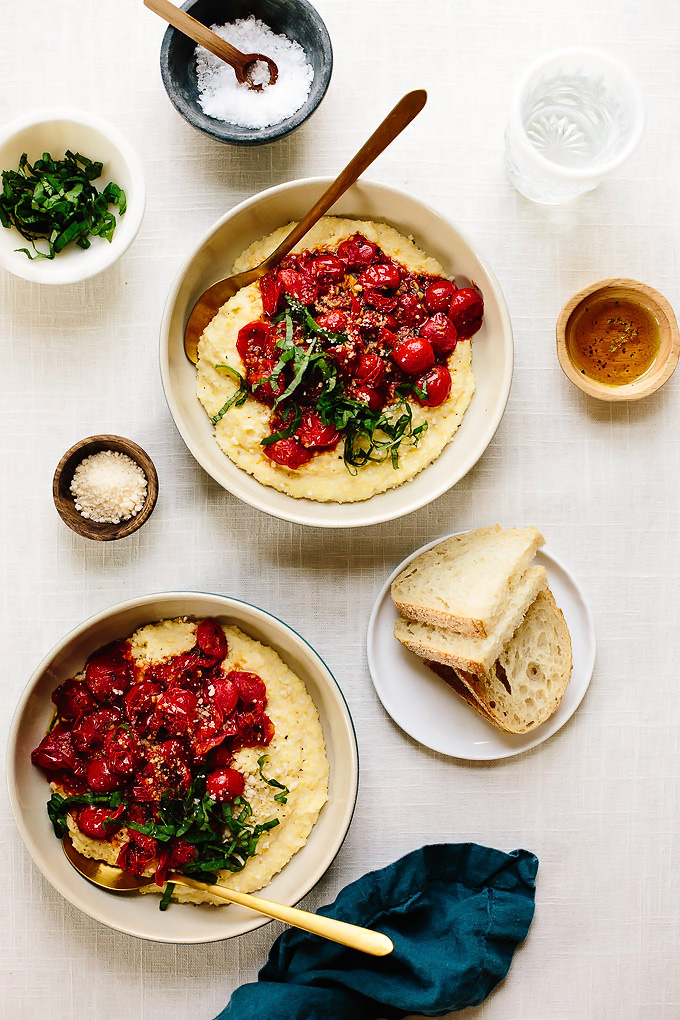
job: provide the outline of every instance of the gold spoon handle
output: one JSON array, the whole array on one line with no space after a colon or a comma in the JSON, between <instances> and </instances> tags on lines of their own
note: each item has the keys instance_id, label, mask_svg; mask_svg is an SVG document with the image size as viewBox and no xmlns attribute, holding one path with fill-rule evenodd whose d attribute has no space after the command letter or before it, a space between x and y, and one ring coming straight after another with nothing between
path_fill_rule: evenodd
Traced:
<instances>
[{"instance_id":1,"label":"gold spoon handle","mask_svg":"<svg viewBox=\"0 0 680 1020\"><path fill-rule=\"evenodd\" d=\"M268 269L278 264L281 260L349 188L374 161L408 125L423 108L427 100L426 90L420 89L409 92L401 99L324 193L275 250L264 261L258 269Z\"/></svg>"},{"instance_id":2,"label":"gold spoon handle","mask_svg":"<svg viewBox=\"0 0 680 1020\"><path fill-rule=\"evenodd\" d=\"M251 62L251 55L246 55L221 38L186 12L176 6L168 0L144 0L144 4L151 10L179 31L207 49L242 73L246 65Z\"/></svg>"},{"instance_id":3,"label":"gold spoon handle","mask_svg":"<svg viewBox=\"0 0 680 1020\"><path fill-rule=\"evenodd\" d=\"M259 912L280 921L330 940L372 955L381 956L391 953L394 947L392 941L384 934L292 907L272 902L253 895L238 892L215 885L209 885L180 874L171 873L166 881L184 885L196 889L208 892L213 895Z\"/></svg>"}]
</instances>

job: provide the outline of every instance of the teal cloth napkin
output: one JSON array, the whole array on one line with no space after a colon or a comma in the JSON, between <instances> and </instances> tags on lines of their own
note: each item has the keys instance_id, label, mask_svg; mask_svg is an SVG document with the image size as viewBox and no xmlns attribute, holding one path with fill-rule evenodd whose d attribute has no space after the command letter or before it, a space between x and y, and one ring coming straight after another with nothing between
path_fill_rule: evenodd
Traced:
<instances>
[{"instance_id":1,"label":"teal cloth napkin","mask_svg":"<svg viewBox=\"0 0 680 1020\"><path fill-rule=\"evenodd\" d=\"M526 937L534 912L535 880L539 859L524 849L509 854L475 844L444 844L422 847L381 870L368 873L342 890L333 904L320 908L319 913L384 932L394 941L395 951L386 957L373 957L291 928L278 938L256 982L239 987L217 1020L391 1020L409 1015L439 1016L481 1003L508 971L515 948Z\"/></svg>"}]
</instances>

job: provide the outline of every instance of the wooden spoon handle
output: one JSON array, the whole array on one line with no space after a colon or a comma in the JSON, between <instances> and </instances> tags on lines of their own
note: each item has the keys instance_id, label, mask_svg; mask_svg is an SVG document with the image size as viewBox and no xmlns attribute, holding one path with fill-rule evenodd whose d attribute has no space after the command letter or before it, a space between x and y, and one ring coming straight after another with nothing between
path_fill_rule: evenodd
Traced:
<instances>
[{"instance_id":1,"label":"wooden spoon handle","mask_svg":"<svg viewBox=\"0 0 680 1020\"><path fill-rule=\"evenodd\" d=\"M405 128L423 108L427 100L426 90L419 89L406 94L397 104L366 142L304 217L293 229L270 256L261 264L261 268L270 268L276 265L351 186L374 161Z\"/></svg>"},{"instance_id":2,"label":"wooden spoon handle","mask_svg":"<svg viewBox=\"0 0 680 1020\"><path fill-rule=\"evenodd\" d=\"M235 68L242 70L249 61L243 53L221 38L186 12L176 6L168 0L144 0L144 4L151 10L175 28Z\"/></svg>"},{"instance_id":3,"label":"wooden spoon handle","mask_svg":"<svg viewBox=\"0 0 680 1020\"><path fill-rule=\"evenodd\" d=\"M259 912L293 926L341 944L375 956L382 956L391 953L394 947L392 941L381 933L296 908L272 902L253 895L238 892L218 886L205 884L183 875L173 873L168 876L167 881L185 885L192 888L208 892L213 895Z\"/></svg>"}]
</instances>

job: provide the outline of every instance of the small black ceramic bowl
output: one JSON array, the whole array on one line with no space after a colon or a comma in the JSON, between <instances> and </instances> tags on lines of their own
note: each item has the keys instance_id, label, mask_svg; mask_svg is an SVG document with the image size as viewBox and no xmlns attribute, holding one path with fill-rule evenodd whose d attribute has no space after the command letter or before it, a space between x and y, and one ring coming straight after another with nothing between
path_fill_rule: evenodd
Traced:
<instances>
[{"instance_id":1,"label":"small black ceramic bowl","mask_svg":"<svg viewBox=\"0 0 680 1020\"><path fill-rule=\"evenodd\" d=\"M161 46L160 63L163 82L170 99L177 110L191 125L218 140L232 145L258 145L276 141L298 128L315 110L323 98L330 82L333 61L331 42L326 26L317 12L307 0L190 0L181 7L206 26L227 24L254 15L276 33L300 44L313 68L314 76L309 94L303 106L291 116L276 124L263 128L248 128L222 121L206 115L199 105L195 54L196 44L171 26L166 32Z\"/></svg>"}]
</instances>

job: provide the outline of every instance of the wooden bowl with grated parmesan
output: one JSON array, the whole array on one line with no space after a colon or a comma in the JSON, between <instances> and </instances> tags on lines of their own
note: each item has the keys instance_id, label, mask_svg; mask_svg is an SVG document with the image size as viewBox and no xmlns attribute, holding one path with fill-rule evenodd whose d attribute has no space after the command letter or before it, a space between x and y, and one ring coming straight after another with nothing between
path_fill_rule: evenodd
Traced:
<instances>
[{"instance_id":1,"label":"wooden bowl with grated parmesan","mask_svg":"<svg viewBox=\"0 0 680 1020\"><path fill-rule=\"evenodd\" d=\"M56 469L53 481L53 496L56 509L63 521L75 532L83 537L97 541L109 541L125 538L140 528L150 516L155 506L158 494L158 480L154 464L144 450L134 442L120 436L104 434L83 439L70 448L61 459Z\"/></svg>"}]
</instances>

